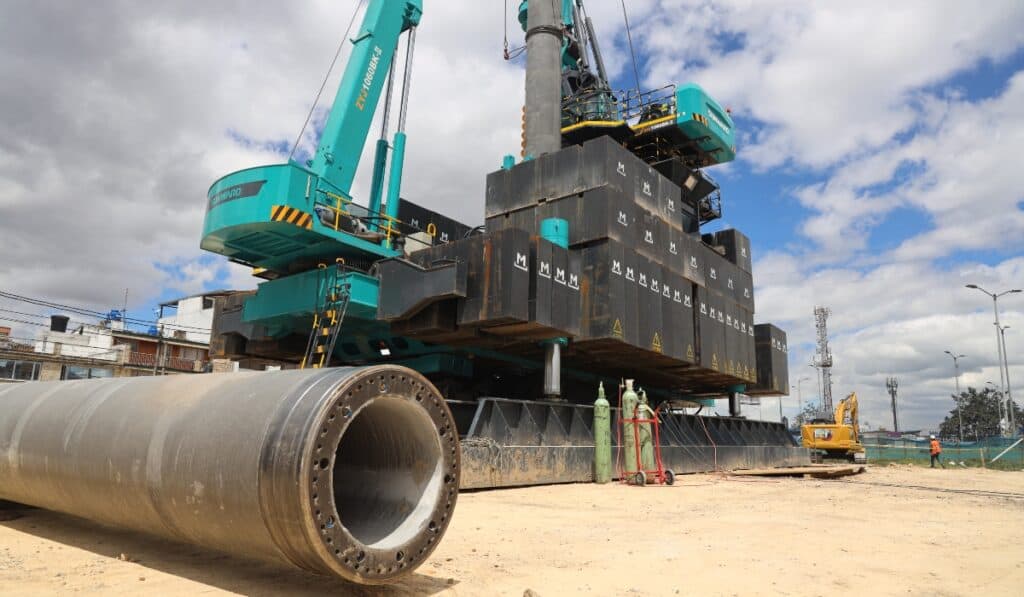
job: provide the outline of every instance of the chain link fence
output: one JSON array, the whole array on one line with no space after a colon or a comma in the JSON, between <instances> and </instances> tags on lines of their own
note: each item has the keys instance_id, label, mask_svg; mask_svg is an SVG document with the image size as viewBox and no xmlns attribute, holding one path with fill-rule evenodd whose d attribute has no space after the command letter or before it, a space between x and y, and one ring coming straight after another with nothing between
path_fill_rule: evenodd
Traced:
<instances>
[{"instance_id":1,"label":"chain link fence","mask_svg":"<svg viewBox=\"0 0 1024 597\"><path fill-rule=\"evenodd\" d=\"M946 466L984 467L1005 470L1024 470L1024 442L1017 438L990 437L974 442L943 444L941 458ZM882 440L872 444L865 444L866 455L869 462L879 464L890 462L930 465L930 450L928 441L892 440L888 442Z\"/></svg>"}]
</instances>

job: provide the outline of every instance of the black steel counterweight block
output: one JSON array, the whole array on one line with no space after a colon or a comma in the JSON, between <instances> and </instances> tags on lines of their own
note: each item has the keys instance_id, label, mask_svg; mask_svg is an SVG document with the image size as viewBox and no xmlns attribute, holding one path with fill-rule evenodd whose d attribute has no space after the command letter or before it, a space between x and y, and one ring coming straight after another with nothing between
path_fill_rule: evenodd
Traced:
<instances>
[{"instance_id":1,"label":"black steel counterweight block","mask_svg":"<svg viewBox=\"0 0 1024 597\"><path fill-rule=\"evenodd\" d=\"M755 332L755 346L757 377L757 383L748 393L760 395L787 395L789 386L788 369L788 347L785 332L771 324L758 324L754 326Z\"/></svg>"},{"instance_id":2,"label":"black steel counterweight block","mask_svg":"<svg viewBox=\"0 0 1024 597\"><path fill-rule=\"evenodd\" d=\"M750 241L748 237L735 229L728 229L719 231L714 234L714 244L724 247L726 259L737 266L742 270L748 273L752 273L752 258L751 254Z\"/></svg>"}]
</instances>

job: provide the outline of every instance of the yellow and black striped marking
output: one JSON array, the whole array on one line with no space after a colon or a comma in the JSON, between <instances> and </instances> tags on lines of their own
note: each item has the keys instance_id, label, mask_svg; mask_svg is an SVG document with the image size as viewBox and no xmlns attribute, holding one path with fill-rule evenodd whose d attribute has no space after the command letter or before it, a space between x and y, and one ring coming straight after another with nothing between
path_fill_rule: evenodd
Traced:
<instances>
[{"instance_id":1,"label":"yellow and black striped marking","mask_svg":"<svg viewBox=\"0 0 1024 597\"><path fill-rule=\"evenodd\" d=\"M308 229L312 229L312 215L295 208L283 205L274 205L271 209L271 220L274 221L291 223L302 228Z\"/></svg>"},{"instance_id":2,"label":"yellow and black striped marking","mask_svg":"<svg viewBox=\"0 0 1024 597\"><path fill-rule=\"evenodd\" d=\"M693 119L697 121L706 126L708 126L708 121L706 117L702 114L697 113L693 113Z\"/></svg>"}]
</instances>

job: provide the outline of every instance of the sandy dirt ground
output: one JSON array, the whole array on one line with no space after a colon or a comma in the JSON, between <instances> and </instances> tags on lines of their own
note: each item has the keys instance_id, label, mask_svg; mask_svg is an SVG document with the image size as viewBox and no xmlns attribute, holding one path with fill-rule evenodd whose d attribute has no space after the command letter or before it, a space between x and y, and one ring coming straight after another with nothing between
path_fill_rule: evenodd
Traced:
<instances>
[{"instance_id":1,"label":"sandy dirt ground","mask_svg":"<svg viewBox=\"0 0 1024 597\"><path fill-rule=\"evenodd\" d=\"M523 595L528 589L541 596L580 595L1023 595L1024 587L1024 472L889 467L871 467L867 473L844 480L756 479L707 475L683 476L674 488L574 485L463 493L451 526L434 556L399 585L380 588L355 587L275 565L240 559L39 510L24 510L19 518L0 522L0 595L102 594L213 595Z\"/></svg>"}]
</instances>

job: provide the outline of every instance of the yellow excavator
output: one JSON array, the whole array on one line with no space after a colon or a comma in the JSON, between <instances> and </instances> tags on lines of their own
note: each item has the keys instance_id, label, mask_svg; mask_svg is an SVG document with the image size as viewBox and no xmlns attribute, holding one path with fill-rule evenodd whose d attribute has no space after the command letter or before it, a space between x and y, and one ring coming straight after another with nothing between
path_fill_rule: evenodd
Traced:
<instances>
[{"instance_id":1,"label":"yellow excavator","mask_svg":"<svg viewBox=\"0 0 1024 597\"><path fill-rule=\"evenodd\" d=\"M825 417L817 418L801 426L802 445L811 451L812 462L821 462L825 459L842 459L857 463L866 463L866 453L859 439L858 402L857 394L853 392L838 403L834 413L824 413ZM829 420L826 416L834 414L834 420Z\"/></svg>"}]
</instances>

